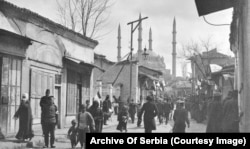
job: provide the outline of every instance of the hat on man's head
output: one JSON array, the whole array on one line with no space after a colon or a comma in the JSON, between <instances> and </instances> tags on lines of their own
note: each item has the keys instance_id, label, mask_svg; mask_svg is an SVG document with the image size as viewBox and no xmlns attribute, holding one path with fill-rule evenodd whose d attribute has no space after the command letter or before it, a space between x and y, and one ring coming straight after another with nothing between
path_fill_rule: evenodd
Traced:
<instances>
[{"instance_id":1,"label":"hat on man's head","mask_svg":"<svg viewBox=\"0 0 250 149\"><path fill-rule=\"evenodd\" d=\"M177 104L181 106L185 106L184 105L185 102L182 100L177 100Z\"/></svg>"},{"instance_id":2,"label":"hat on man's head","mask_svg":"<svg viewBox=\"0 0 250 149\"><path fill-rule=\"evenodd\" d=\"M221 92L217 91L214 91L213 94L213 96L221 96L222 95Z\"/></svg>"},{"instance_id":3,"label":"hat on man's head","mask_svg":"<svg viewBox=\"0 0 250 149\"><path fill-rule=\"evenodd\" d=\"M80 107L81 111L83 109L86 109L86 104L82 104Z\"/></svg>"},{"instance_id":4,"label":"hat on man's head","mask_svg":"<svg viewBox=\"0 0 250 149\"><path fill-rule=\"evenodd\" d=\"M73 119L71 122L72 126L74 124L76 124L76 120Z\"/></svg>"},{"instance_id":5,"label":"hat on man's head","mask_svg":"<svg viewBox=\"0 0 250 149\"><path fill-rule=\"evenodd\" d=\"M147 96L146 99L148 101L152 101L153 100L152 96Z\"/></svg>"},{"instance_id":6,"label":"hat on man's head","mask_svg":"<svg viewBox=\"0 0 250 149\"><path fill-rule=\"evenodd\" d=\"M29 93L23 93L22 96L22 100L27 101L29 99L28 94Z\"/></svg>"},{"instance_id":7,"label":"hat on man's head","mask_svg":"<svg viewBox=\"0 0 250 149\"><path fill-rule=\"evenodd\" d=\"M177 103L184 103L184 101L182 100L177 100Z\"/></svg>"}]
</instances>

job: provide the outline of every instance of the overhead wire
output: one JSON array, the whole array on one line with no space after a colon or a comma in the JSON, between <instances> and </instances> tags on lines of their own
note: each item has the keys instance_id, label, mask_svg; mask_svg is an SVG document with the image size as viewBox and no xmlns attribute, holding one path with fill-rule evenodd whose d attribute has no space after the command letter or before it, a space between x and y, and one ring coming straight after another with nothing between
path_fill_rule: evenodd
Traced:
<instances>
[{"instance_id":1,"label":"overhead wire","mask_svg":"<svg viewBox=\"0 0 250 149\"><path fill-rule=\"evenodd\" d=\"M215 24L208 22L206 18L205 17L204 15L203 17L204 21L208 24L214 26L230 26L230 24Z\"/></svg>"}]
</instances>

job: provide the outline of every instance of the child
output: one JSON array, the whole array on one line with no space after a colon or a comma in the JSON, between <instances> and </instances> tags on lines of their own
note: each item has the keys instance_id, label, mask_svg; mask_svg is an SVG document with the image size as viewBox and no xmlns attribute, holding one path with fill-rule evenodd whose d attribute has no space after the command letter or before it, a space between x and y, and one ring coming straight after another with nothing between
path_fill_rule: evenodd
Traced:
<instances>
[{"instance_id":1,"label":"child","mask_svg":"<svg viewBox=\"0 0 250 149\"><path fill-rule=\"evenodd\" d=\"M127 122L129 117L128 108L124 106L123 107L119 113L118 114L118 119L119 123L117 127L117 130L120 130L122 133L124 129L126 133L127 131Z\"/></svg>"},{"instance_id":2,"label":"child","mask_svg":"<svg viewBox=\"0 0 250 149\"><path fill-rule=\"evenodd\" d=\"M79 113L77 117L78 121L78 128L79 138L78 138L80 142L82 148L85 143L86 141L86 133L93 132L95 131L95 124L94 120L92 116L89 112L86 111L86 106L84 103L81 107L80 113Z\"/></svg>"},{"instance_id":3,"label":"child","mask_svg":"<svg viewBox=\"0 0 250 149\"><path fill-rule=\"evenodd\" d=\"M73 120L71 122L72 125L68 131L68 137L71 141L71 144L72 148L75 148L77 144L77 134L78 130L77 127L76 122L77 121Z\"/></svg>"}]
</instances>

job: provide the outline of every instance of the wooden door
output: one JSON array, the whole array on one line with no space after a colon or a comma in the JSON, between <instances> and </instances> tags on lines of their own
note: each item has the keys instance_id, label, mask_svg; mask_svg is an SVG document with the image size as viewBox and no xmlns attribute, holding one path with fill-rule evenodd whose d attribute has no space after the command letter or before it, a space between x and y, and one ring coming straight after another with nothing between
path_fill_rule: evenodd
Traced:
<instances>
[{"instance_id":1,"label":"wooden door","mask_svg":"<svg viewBox=\"0 0 250 149\"><path fill-rule=\"evenodd\" d=\"M33 119L33 124L39 124L41 121L41 113L40 100L42 96L45 96L45 93L46 89L50 89L50 95L53 96L54 94L54 84L55 74L44 71L43 70L31 69L30 80L30 96L31 104Z\"/></svg>"}]
</instances>

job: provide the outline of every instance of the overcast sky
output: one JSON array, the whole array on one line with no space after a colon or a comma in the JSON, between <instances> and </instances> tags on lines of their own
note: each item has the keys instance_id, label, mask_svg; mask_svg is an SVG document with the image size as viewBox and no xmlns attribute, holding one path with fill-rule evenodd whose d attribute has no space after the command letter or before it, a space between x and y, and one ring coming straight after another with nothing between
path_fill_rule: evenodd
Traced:
<instances>
[{"instance_id":1,"label":"overcast sky","mask_svg":"<svg viewBox=\"0 0 250 149\"><path fill-rule=\"evenodd\" d=\"M211 38L212 44L217 46L219 52L232 55L232 54L229 48L229 40L230 26L222 26L216 27L208 24L200 17L198 15L194 0L111 0L113 3L112 7L108 10L109 16L108 22L103 29L101 33L110 33L98 40L100 44L96 47L95 52L101 54L106 55L107 59L112 61L116 61L117 53L117 35L118 25L121 24L122 48L122 56L129 52L130 34L130 26L127 25L128 22L138 19L140 12L143 17L148 17L148 19L143 21L142 28L143 26L143 47L148 47L148 42L149 28L152 27L153 45L153 50L158 54L164 57L167 69L171 69L172 61L172 26L174 17L176 18L177 30L177 55L182 52L182 45L186 45L191 41L197 42ZM23 7L31 10L60 24L57 11L56 0L6 0L20 7ZM232 19L232 9L228 9L223 11L211 14L206 16L207 20L215 24L230 24ZM177 75L181 76L181 62L184 60L180 58L177 61ZM137 49L137 42L138 36L137 31L134 34L134 49Z\"/></svg>"}]
</instances>

